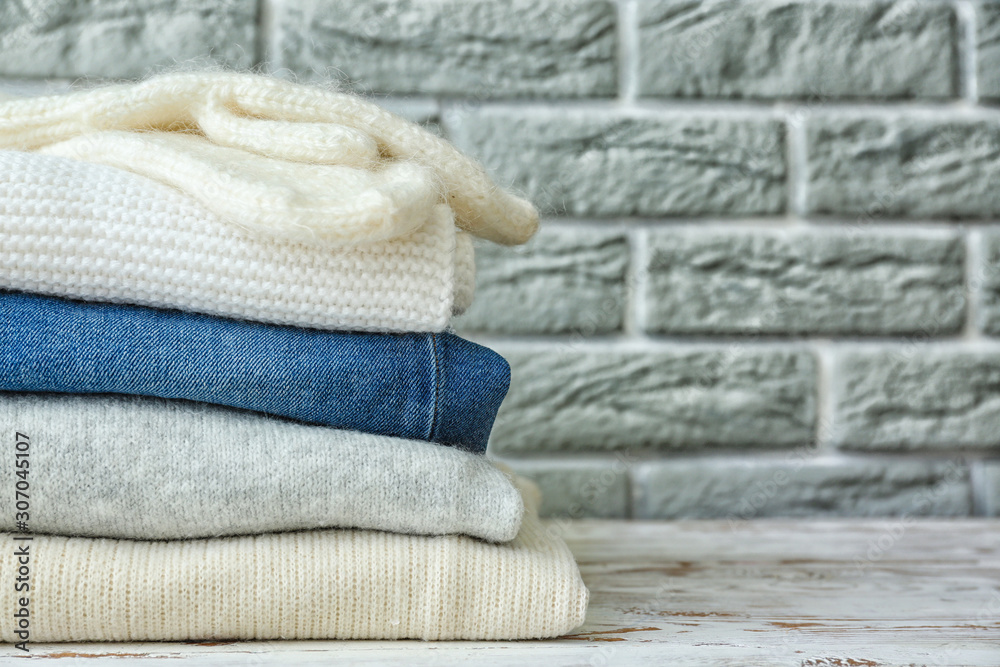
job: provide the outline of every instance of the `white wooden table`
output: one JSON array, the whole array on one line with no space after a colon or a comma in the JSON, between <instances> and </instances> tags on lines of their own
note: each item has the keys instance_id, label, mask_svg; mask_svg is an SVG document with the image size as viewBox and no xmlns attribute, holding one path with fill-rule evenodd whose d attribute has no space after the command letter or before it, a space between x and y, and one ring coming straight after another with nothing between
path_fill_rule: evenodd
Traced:
<instances>
[{"instance_id":1,"label":"white wooden table","mask_svg":"<svg viewBox=\"0 0 1000 667\"><path fill-rule=\"evenodd\" d=\"M2 664L115 665L145 664L160 659L183 665L456 664L497 665L781 665L836 667L880 667L888 665L1000 665L1000 520L922 521L795 521L753 521L733 526L717 520L656 523L578 521L565 526L564 535L576 555L592 595L586 625L571 635L550 641L492 642L347 641L32 645L28 658L15 660L9 645L0 656Z\"/></svg>"}]
</instances>

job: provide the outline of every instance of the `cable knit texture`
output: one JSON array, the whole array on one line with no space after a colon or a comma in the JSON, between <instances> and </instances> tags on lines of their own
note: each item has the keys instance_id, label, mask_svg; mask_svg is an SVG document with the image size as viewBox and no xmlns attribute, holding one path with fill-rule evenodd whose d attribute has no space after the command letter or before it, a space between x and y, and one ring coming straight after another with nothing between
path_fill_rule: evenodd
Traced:
<instances>
[{"instance_id":1,"label":"cable knit texture","mask_svg":"<svg viewBox=\"0 0 1000 667\"><path fill-rule=\"evenodd\" d=\"M539 216L531 204L498 188L479 165L443 139L357 96L257 75L222 72L164 74L138 83L109 86L63 95L0 102L0 148L38 151L113 166L139 173L181 189L224 220L262 235L330 245L353 245L404 236L424 226L436 204L444 202L453 209L458 227L498 243L524 243L536 230Z\"/></svg>"},{"instance_id":2,"label":"cable knit texture","mask_svg":"<svg viewBox=\"0 0 1000 667\"><path fill-rule=\"evenodd\" d=\"M33 153L0 150L0 287L75 298L189 310L201 313L313 328L370 331L443 331L452 317L471 305L474 282L473 247L469 235L454 228L452 213L444 204L433 207L425 224L406 237L361 246L329 248L258 236L227 223L190 197L145 177L111 167Z\"/></svg>"},{"instance_id":3,"label":"cable knit texture","mask_svg":"<svg viewBox=\"0 0 1000 667\"><path fill-rule=\"evenodd\" d=\"M466 534L499 543L516 537L523 512L522 499L507 477L484 457L425 442L299 424L251 413L191 402L125 396L0 393L0 422L28 433L33 444L30 454L31 529L36 533L142 539L175 539L341 527L364 528L414 534ZM15 530L15 495L0 495L0 530ZM0 485L13 489L18 478L14 465L0 466Z\"/></svg>"},{"instance_id":4,"label":"cable knit texture","mask_svg":"<svg viewBox=\"0 0 1000 667\"><path fill-rule=\"evenodd\" d=\"M569 549L555 531L546 529L537 518L538 492L530 483L517 479L528 509L518 536L507 544L491 544L463 536L426 537L375 531L336 530L308 531L243 537L154 542L73 537L35 536L31 543L31 637L33 641L104 641L268 639L522 639L556 637L582 624L589 595ZM0 572L13 573L16 559L10 533L1 533ZM12 585L0 586L0 607L14 610L17 594ZM14 623L0 623L0 641L14 642Z\"/></svg>"}]
</instances>

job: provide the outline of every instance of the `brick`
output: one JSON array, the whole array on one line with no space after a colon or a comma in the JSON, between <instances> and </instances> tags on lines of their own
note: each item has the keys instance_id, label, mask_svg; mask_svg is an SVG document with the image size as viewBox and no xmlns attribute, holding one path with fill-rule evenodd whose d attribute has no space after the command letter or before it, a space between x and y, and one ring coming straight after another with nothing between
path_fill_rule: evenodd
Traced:
<instances>
[{"instance_id":1,"label":"brick","mask_svg":"<svg viewBox=\"0 0 1000 667\"><path fill-rule=\"evenodd\" d=\"M964 464L956 462L841 460L818 460L796 455L777 460L763 459L753 460L698 458L641 464L634 472L635 496L634 516L641 519L728 519L737 525L744 520L772 517L969 516L972 510L969 471Z\"/></svg>"},{"instance_id":2,"label":"brick","mask_svg":"<svg viewBox=\"0 0 1000 667\"><path fill-rule=\"evenodd\" d=\"M616 91L616 11L611 3L594 0L515 0L507 2L492 0L277 0L273 10L278 33L274 43L273 64L306 76L334 77L360 89L405 94L432 94L477 99L526 96L545 97L612 96Z\"/></svg>"},{"instance_id":3,"label":"brick","mask_svg":"<svg viewBox=\"0 0 1000 667\"><path fill-rule=\"evenodd\" d=\"M957 234L881 233L858 234L822 231L755 230L749 231L698 227L657 231L651 234L646 295L647 331L666 333L743 334L825 333L882 335L921 332L936 336L960 332L965 320L964 244Z\"/></svg>"},{"instance_id":4,"label":"brick","mask_svg":"<svg viewBox=\"0 0 1000 667\"><path fill-rule=\"evenodd\" d=\"M540 512L543 517L586 518L627 518L630 504L628 480L630 469L627 461L616 461L611 463L570 461L540 462L529 460L506 460L508 464L519 474L529 478L537 483L542 493L542 503Z\"/></svg>"},{"instance_id":5,"label":"brick","mask_svg":"<svg viewBox=\"0 0 1000 667\"><path fill-rule=\"evenodd\" d=\"M976 9L977 41L977 77L978 93L980 97L995 100L1000 98L1000 3L992 2L984 2L977 5Z\"/></svg>"},{"instance_id":6,"label":"brick","mask_svg":"<svg viewBox=\"0 0 1000 667\"><path fill-rule=\"evenodd\" d=\"M483 242L476 248L476 299L465 315L456 319L453 326L460 331L474 331L505 334L549 334L572 333L583 335L601 334L622 330L626 304L626 275L629 259L628 241L623 233L581 228L544 228L527 245L513 248Z\"/></svg>"},{"instance_id":7,"label":"brick","mask_svg":"<svg viewBox=\"0 0 1000 667\"><path fill-rule=\"evenodd\" d=\"M960 218L988 218L1000 215L1000 188L995 187L1000 178L1000 121L994 119L938 120L910 117L890 119L840 117L822 115L812 119L807 126L808 162L808 210L813 213L845 214L858 217L860 225L894 216Z\"/></svg>"},{"instance_id":8,"label":"brick","mask_svg":"<svg viewBox=\"0 0 1000 667\"><path fill-rule=\"evenodd\" d=\"M813 357L803 350L774 350L740 346L725 346L686 348L622 349L612 345L566 343L542 345L492 345L512 363L512 385L499 414L491 440L492 452L502 455L537 451L668 450L713 447L789 447L811 440L814 431L816 370Z\"/></svg>"},{"instance_id":9,"label":"brick","mask_svg":"<svg viewBox=\"0 0 1000 667\"><path fill-rule=\"evenodd\" d=\"M0 96L27 97L62 94L72 91L71 81L56 79L1 79L0 84Z\"/></svg>"},{"instance_id":10,"label":"brick","mask_svg":"<svg viewBox=\"0 0 1000 667\"><path fill-rule=\"evenodd\" d=\"M379 98L374 100L379 106L412 122L426 125L440 123L440 110L438 104L431 100L423 100L406 98L390 97L388 98Z\"/></svg>"},{"instance_id":11,"label":"brick","mask_svg":"<svg viewBox=\"0 0 1000 667\"><path fill-rule=\"evenodd\" d=\"M836 398L834 438L842 449L901 451L960 448L981 448L1000 450L1000 352L970 351L910 344L887 350L853 350L841 354L837 362L834 393Z\"/></svg>"},{"instance_id":12,"label":"brick","mask_svg":"<svg viewBox=\"0 0 1000 667\"><path fill-rule=\"evenodd\" d=\"M480 158L501 183L512 183L525 192L544 212L599 217L622 216L673 216L707 214L774 214L786 210L786 171L783 124L773 120L709 117L704 114L673 114L655 117L628 117L612 112L581 110L537 110L533 112L478 109L444 116L446 131L460 147Z\"/></svg>"},{"instance_id":13,"label":"brick","mask_svg":"<svg viewBox=\"0 0 1000 667\"><path fill-rule=\"evenodd\" d=\"M255 58L257 0L94 0L87 2L41 0L37 2L0 2L0 74L40 77L132 77L142 75L147 69L167 66L179 61L196 59L200 62L222 64L237 68L250 67Z\"/></svg>"},{"instance_id":14,"label":"brick","mask_svg":"<svg viewBox=\"0 0 1000 667\"><path fill-rule=\"evenodd\" d=\"M639 2L639 94L645 96L755 98L853 97L858 98L942 98L956 95L956 17L954 8L944 3L886 2L829 2L769 0L688 2L687 1Z\"/></svg>"}]
</instances>

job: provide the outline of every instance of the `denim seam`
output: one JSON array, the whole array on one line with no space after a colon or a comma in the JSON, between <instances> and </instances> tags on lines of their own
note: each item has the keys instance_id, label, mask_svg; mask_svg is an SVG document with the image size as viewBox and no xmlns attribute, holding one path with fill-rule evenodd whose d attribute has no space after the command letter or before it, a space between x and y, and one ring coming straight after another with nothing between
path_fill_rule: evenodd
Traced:
<instances>
[{"instance_id":1,"label":"denim seam","mask_svg":"<svg viewBox=\"0 0 1000 667\"><path fill-rule=\"evenodd\" d=\"M437 335L432 332L430 336L431 342L431 350L433 358L435 378L433 402L431 416L430 430L428 436L428 440L434 439L436 429L438 422L440 386L441 379L440 358L437 348Z\"/></svg>"}]
</instances>

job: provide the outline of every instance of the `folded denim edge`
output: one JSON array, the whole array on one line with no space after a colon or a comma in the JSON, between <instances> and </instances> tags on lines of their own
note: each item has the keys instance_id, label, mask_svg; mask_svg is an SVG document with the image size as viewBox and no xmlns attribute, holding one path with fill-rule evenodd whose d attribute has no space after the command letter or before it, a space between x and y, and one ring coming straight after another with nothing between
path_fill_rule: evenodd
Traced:
<instances>
[{"instance_id":1,"label":"folded denim edge","mask_svg":"<svg viewBox=\"0 0 1000 667\"><path fill-rule=\"evenodd\" d=\"M435 440L473 451L485 452L499 408L509 389L511 376L509 363L495 351L449 333L437 334L438 376L437 416L433 435Z\"/></svg>"}]
</instances>

